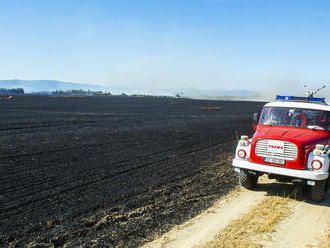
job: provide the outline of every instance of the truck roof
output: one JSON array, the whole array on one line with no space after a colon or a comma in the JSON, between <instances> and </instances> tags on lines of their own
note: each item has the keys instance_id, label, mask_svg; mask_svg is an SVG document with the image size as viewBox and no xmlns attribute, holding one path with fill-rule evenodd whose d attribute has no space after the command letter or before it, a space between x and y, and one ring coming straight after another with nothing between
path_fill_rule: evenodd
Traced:
<instances>
[{"instance_id":1,"label":"truck roof","mask_svg":"<svg viewBox=\"0 0 330 248\"><path fill-rule=\"evenodd\" d=\"M326 104L313 103L309 102L288 101L273 101L275 102L271 102L264 105L264 107L280 107L295 108L299 108L310 109L326 111L330 111L330 105Z\"/></svg>"}]
</instances>

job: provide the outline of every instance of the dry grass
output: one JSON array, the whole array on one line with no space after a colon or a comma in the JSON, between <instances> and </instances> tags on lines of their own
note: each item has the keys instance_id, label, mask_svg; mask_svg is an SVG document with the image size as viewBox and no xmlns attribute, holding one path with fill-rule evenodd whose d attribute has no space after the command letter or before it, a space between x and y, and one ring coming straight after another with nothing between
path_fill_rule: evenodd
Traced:
<instances>
[{"instance_id":1,"label":"dry grass","mask_svg":"<svg viewBox=\"0 0 330 248\"><path fill-rule=\"evenodd\" d=\"M222 107L201 107L200 110L222 110Z\"/></svg>"},{"instance_id":2,"label":"dry grass","mask_svg":"<svg viewBox=\"0 0 330 248\"><path fill-rule=\"evenodd\" d=\"M317 246L314 247L317 248L329 248L330 246L330 222L326 225L325 231L322 237L319 241Z\"/></svg>"},{"instance_id":3,"label":"dry grass","mask_svg":"<svg viewBox=\"0 0 330 248\"><path fill-rule=\"evenodd\" d=\"M258 248L262 247L260 242L270 238L270 233L273 232L280 221L291 213L288 203L291 199L275 196L265 198L260 204L253 207L248 213L243 215L238 219L233 221L225 228L220 231L214 240L198 247L201 248Z\"/></svg>"}]
</instances>

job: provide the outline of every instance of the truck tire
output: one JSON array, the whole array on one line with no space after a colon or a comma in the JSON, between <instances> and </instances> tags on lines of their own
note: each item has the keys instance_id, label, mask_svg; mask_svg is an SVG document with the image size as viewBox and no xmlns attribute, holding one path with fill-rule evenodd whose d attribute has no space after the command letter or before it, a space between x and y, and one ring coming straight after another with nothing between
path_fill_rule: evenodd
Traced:
<instances>
[{"instance_id":1,"label":"truck tire","mask_svg":"<svg viewBox=\"0 0 330 248\"><path fill-rule=\"evenodd\" d=\"M239 170L241 171L238 173L239 180L239 184L243 187L247 189L251 189L257 184L258 178L259 176L251 174L243 170Z\"/></svg>"},{"instance_id":2,"label":"truck tire","mask_svg":"<svg viewBox=\"0 0 330 248\"><path fill-rule=\"evenodd\" d=\"M311 187L311 200L315 201L320 202L324 201L325 197L327 181L328 179L325 180L315 181L315 185Z\"/></svg>"}]
</instances>

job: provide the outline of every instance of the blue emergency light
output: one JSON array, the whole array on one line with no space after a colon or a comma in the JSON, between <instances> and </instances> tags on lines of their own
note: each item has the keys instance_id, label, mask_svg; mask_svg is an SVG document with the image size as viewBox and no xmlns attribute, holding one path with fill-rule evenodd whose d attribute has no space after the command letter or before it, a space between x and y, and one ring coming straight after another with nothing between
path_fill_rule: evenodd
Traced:
<instances>
[{"instance_id":1,"label":"blue emergency light","mask_svg":"<svg viewBox=\"0 0 330 248\"><path fill-rule=\"evenodd\" d=\"M283 96L277 95L276 98L276 100L283 101L299 101L306 102L321 103L325 104L325 98L308 97L304 97L288 96Z\"/></svg>"},{"instance_id":2,"label":"blue emergency light","mask_svg":"<svg viewBox=\"0 0 330 248\"><path fill-rule=\"evenodd\" d=\"M291 101L292 100L292 96L281 96L277 95L276 98L276 100Z\"/></svg>"},{"instance_id":3,"label":"blue emergency light","mask_svg":"<svg viewBox=\"0 0 330 248\"><path fill-rule=\"evenodd\" d=\"M325 98L316 98L312 97L314 98L309 98L309 101L312 102L318 102L326 104L325 103Z\"/></svg>"}]
</instances>

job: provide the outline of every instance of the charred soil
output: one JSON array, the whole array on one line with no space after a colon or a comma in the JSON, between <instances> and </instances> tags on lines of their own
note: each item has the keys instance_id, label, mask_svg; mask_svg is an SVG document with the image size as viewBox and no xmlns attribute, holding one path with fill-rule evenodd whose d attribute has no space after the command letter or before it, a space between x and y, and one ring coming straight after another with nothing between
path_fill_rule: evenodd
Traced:
<instances>
[{"instance_id":1,"label":"charred soil","mask_svg":"<svg viewBox=\"0 0 330 248\"><path fill-rule=\"evenodd\" d=\"M254 102L233 102L162 98L111 97L56 98L36 96L24 96L0 103L0 246L23 247L21 246L68 247L136 247L164 233L174 226L195 216L237 185L237 179L230 166L230 160L236 145L236 134L252 134L250 121L252 113L259 111L263 104ZM213 107L217 107L218 111L210 111Z\"/></svg>"}]
</instances>

